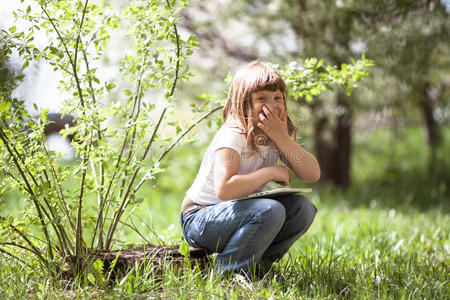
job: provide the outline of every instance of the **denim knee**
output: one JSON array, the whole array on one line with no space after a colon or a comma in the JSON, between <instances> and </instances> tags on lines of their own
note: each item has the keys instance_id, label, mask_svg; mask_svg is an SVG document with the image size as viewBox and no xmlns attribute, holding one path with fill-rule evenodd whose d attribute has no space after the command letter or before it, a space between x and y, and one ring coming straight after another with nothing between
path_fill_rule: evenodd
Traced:
<instances>
[{"instance_id":1,"label":"denim knee","mask_svg":"<svg viewBox=\"0 0 450 300\"><path fill-rule=\"evenodd\" d=\"M288 212L286 217L290 224L296 228L301 232L306 232L309 227L312 223L315 217L318 210L314 204L306 196L300 195L293 195L287 197L282 200Z\"/></svg>"},{"instance_id":2,"label":"denim knee","mask_svg":"<svg viewBox=\"0 0 450 300\"><path fill-rule=\"evenodd\" d=\"M280 227L284 224L286 217L286 210L284 206L278 201L271 199L259 199L261 205L265 207L265 209L261 214L262 221L264 224L271 225L275 228Z\"/></svg>"},{"instance_id":3,"label":"denim knee","mask_svg":"<svg viewBox=\"0 0 450 300\"><path fill-rule=\"evenodd\" d=\"M309 217L311 223L314 219L316 215L318 210L316 206L308 199L310 198L304 197L305 204L306 208L305 209L307 210L307 214Z\"/></svg>"},{"instance_id":4,"label":"denim knee","mask_svg":"<svg viewBox=\"0 0 450 300\"><path fill-rule=\"evenodd\" d=\"M302 195L298 198L298 204L301 208L300 207L301 212L298 213L302 215L306 223L302 231L304 233L308 230L312 223L316 215L318 210L316 206L306 197Z\"/></svg>"}]
</instances>

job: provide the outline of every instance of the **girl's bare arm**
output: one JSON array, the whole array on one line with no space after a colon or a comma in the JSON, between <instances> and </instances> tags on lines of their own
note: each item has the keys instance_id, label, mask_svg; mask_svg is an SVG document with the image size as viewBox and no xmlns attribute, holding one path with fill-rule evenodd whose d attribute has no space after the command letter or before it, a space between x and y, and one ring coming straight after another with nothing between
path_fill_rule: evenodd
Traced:
<instances>
[{"instance_id":1,"label":"girl's bare arm","mask_svg":"<svg viewBox=\"0 0 450 300\"><path fill-rule=\"evenodd\" d=\"M295 142L291 137L287 135L288 136L279 137L276 142L278 147L282 152L281 159L294 173L298 178L306 182L310 182L312 183L318 181L320 177L320 168L318 163L315 157L308 152Z\"/></svg>"},{"instance_id":2,"label":"girl's bare arm","mask_svg":"<svg viewBox=\"0 0 450 300\"><path fill-rule=\"evenodd\" d=\"M290 175L288 169L283 166L272 166L259 169L254 172L246 174L237 174L240 161L240 157L237 152L229 148L222 148L216 151L216 156L214 168L214 182L216 195L221 200L229 200L239 198L247 195L253 192L261 186L266 183L273 180L283 185L289 184L290 180Z\"/></svg>"}]
</instances>

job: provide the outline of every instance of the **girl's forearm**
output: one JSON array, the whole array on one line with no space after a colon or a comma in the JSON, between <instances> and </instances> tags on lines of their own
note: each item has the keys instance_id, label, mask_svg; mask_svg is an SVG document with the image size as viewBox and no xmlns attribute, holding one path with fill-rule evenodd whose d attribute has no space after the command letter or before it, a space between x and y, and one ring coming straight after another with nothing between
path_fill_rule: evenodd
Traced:
<instances>
[{"instance_id":1,"label":"girl's forearm","mask_svg":"<svg viewBox=\"0 0 450 300\"><path fill-rule=\"evenodd\" d=\"M219 187L216 187L216 193L218 198L222 200L230 200L235 199L246 196L253 192L261 186L272 180L272 175L269 167L265 167L257 170L251 173L245 174L239 174L231 176L230 178Z\"/></svg>"},{"instance_id":2,"label":"girl's forearm","mask_svg":"<svg viewBox=\"0 0 450 300\"><path fill-rule=\"evenodd\" d=\"M289 136L285 136L276 141L275 141L278 147L282 152L286 161L285 162L298 178L306 182L315 182L319 180L320 176L320 167L317 160L314 156L304 149L299 145Z\"/></svg>"}]
</instances>

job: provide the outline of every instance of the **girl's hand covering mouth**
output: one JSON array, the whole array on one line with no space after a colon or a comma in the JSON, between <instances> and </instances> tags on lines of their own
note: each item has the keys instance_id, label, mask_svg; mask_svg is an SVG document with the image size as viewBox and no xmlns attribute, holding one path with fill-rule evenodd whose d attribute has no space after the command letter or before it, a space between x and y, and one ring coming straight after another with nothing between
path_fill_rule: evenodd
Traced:
<instances>
[{"instance_id":1,"label":"girl's hand covering mouth","mask_svg":"<svg viewBox=\"0 0 450 300\"><path fill-rule=\"evenodd\" d=\"M275 142L280 137L288 136L287 119L288 112L286 109L284 112L276 113L272 112L269 107L265 105L262 107L263 113L259 113L259 121L257 122L257 126L271 139Z\"/></svg>"}]
</instances>

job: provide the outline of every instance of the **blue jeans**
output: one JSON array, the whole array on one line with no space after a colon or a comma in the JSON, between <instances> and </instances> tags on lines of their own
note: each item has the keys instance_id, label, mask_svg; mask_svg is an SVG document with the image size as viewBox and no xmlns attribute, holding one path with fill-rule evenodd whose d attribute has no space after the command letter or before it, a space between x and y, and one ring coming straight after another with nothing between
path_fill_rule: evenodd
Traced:
<instances>
[{"instance_id":1,"label":"blue jeans","mask_svg":"<svg viewBox=\"0 0 450 300\"><path fill-rule=\"evenodd\" d=\"M215 262L215 269L222 273L227 273L235 271L242 271L251 274L257 264L264 269L268 269L274 261L278 260L286 253L296 240L306 232L314 219L317 209L308 198L302 195L290 195L271 199L264 198L243 200L225 201L218 204L196 209L192 206L187 206L185 215L181 214L180 218L184 239L193 247L204 248L214 252L218 252Z\"/></svg>"}]
</instances>

